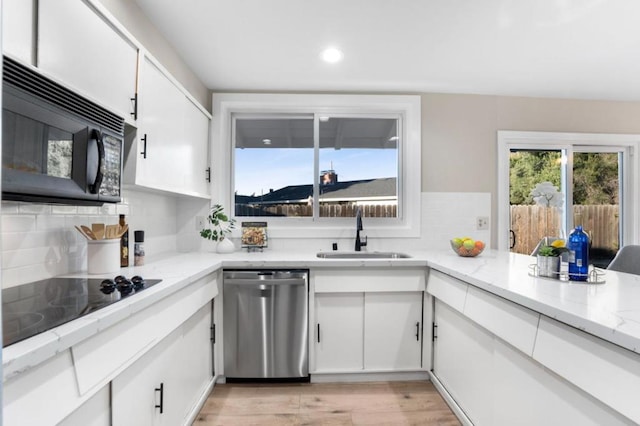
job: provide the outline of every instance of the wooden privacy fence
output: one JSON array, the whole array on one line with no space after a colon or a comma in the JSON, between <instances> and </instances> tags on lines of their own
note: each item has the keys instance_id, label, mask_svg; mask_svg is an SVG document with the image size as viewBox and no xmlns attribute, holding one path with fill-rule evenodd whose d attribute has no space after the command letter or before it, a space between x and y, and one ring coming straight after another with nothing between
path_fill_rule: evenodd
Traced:
<instances>
[{"instance_id":1,"label":"wooden privacy fence","mask_svg":"<svg viewBox=\"0 0 640 426\"><path fill-rule=\"evenodd\" d=\"M313 213L312 205L300 204L255 205L241 204L235 204L235 216L259 216L272 217L276 216L301 217L310 217ZM343 204L320 204L320 217L355 217L357 209L361 207L363 217L397 217L397 205L365 205Z\"/></svg>"},{"instance_id":2,"label":"wooden privacy fence","mask_svg":"<svg viewBox=\"0 0 640 426\"><path fill-rule=\"evenodd\" d=\"M559 236L560 215L555 209L536 205L511 205L511 229L516 235L516 244L512 251L517 253L530 254L543 236ZM615 252L619 247L619 205L575 205L574 210L574 223L583 225L583 229L589 234L592 242L592 248L606 249Z\"/></svg>"}]
</instances>

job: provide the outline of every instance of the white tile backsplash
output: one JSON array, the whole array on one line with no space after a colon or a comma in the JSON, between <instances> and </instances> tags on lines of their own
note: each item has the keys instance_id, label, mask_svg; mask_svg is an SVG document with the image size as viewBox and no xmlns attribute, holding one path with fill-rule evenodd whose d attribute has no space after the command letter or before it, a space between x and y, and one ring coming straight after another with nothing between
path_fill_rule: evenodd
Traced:
<instances>
[{"instance_id":1,"label":"white tile backsplash","mask_svg":"<svg viewBox=\"0 0 640 426\"><path fill-rule=\"evenodd\" d=\"M488 230L476 230L476 217L481 216L491 217L491 193L462 193L430 192L422 194L422 222L423 238L426 248L450 247L449 241L455 237L468 237L485 242L487 248L490 248L491 234L491 220Z\"/></svg>"},{"instance_id":2,"label":"white tile backsplash","mask_svg":"<svg viewBox=\"0 0 640 426\"><path fill-rule=\"evenodd\" d=\"M99 206L70 206L2 201L2 288L64 274L85 271L86 267L87 244L85 238L74 229L75 225L89 225L96 222L114 224L118 222L118 214L125 214L130 227L130 248L132 253L134 240L133 231L138 229L145 230L145 251L148 259L163 252L177 250L177 214L181 199L165 195L135 191L124 191L123 204ZM202 200L203 204L208 208L209 200Z\"/></svg>"},{"instance_id":3,"label":"white tile backsplash","mask_svg":"<svg viewBox=\"0 0 640 426\"><path fill-rule=\"evenodd\" d=\"M373 251L437 249L442 248L449 249L450 245L449 241L453 238L466 236L483 241L490 249L491 231L491 220L489 224L489 230L476 231L476 219L479 215L491 218L491 193L470 193L426 192L421 194L421 236L414 238L383 238L369 237L366 250ZM338 243L338 249L346 251L354 249L355 233L355 218L352 226L344 231L344 237L340 238L330 237L311 240L300 238L270 238L267 250L292 249L323 251L330 251L334 242ZM363 235L367 236L367 223L365 218ZM237 237L234 241L236 248L240 246Z\"/></svg>"},{"instance_id":4,"label":"white tile backsplash","mask_svg":"<svg viewBox=\"0 0 640 426\"><path fill-rule=\"evenodd\" d=\"M74 225L89 225L93 222L117 223L119 213L126 214L129 225L130 249L133 253L134 230L145 230L145 249L147 262L163 252L213 250L198 234L195 228L195 216L207 216L210 200L184 197L173 197L160 194L128 190L124 192L123 203L102 208L89 206L56 206L9 202L2 202L2 286L7 287L63 274L86 271L86 240L74 229ZM476 217L481 216L491 217L491 193L461 193L429 192L422 194L422 235L418 238L370 238L367 250L407 250L439 248L448 248L450 238L466 236L482 240L490 247L490 230L476 231ZM270 240L268 250L288 249L321 250L331 250L331 243L337 241L340 250L353 250L353 233L350 229L343 238L325 238L313 240L291 238Z\"/></svg>"}]
</instances>

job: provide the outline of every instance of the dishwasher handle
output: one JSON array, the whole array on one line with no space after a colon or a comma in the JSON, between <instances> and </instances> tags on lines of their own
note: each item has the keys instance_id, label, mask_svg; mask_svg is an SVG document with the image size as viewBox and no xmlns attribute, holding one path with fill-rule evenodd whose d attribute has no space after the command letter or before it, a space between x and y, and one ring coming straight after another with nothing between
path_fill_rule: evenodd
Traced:
<instances>
[{"instance_id":1,"label":"dishwasher handle","mask_svg":"<svg viewBox=\"0 0 640 426\"><path fill-rule=\"evenodd\" d=\"M265 280L257 279L235 279L226 278L224 281L224 285L251 286L265 285L269 286L276 285L287 285L294 286L298 285L302 286L306 285L306 281L304 279L296 278L282 278Z\"/></svg>"}]
</instances>

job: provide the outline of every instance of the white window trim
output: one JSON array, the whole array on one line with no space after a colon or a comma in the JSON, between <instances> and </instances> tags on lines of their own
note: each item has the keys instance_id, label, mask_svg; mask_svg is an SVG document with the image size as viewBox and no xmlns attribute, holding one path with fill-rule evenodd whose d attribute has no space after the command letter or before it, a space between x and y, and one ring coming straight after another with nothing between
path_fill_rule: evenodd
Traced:
<instances>
[{"instance_id":1,"label":"white window trim","mask_svg":"<svg viewBox=\"0 0 640 426\"><path fill-rule=\"evenodd\" d=\"M509 251L509 245L509 161L511 148L566 149L570 152L576 151L573 147L577 146L584 147L592 146L611 147L621 147L625 152L622 167L624 171L623 176L622 210L624 221L621 245L639 244L638 231L640 227L640 208L636 205L640 199L638 178L640 169L640 162L637 153L640 146L640 135L626 134L563 133L557 132L537 132L497 131L498 155L498 186L497 191L498 213L498 250Z\"/></svg>"},{"instance_id":2,"label":"white window trim","mask_svg":"<svg viewBox=\"0 0 640 426\"><path fill-rule=\"evenodd\" d=\"M232 174L232 113L296 113L335 113L342 114L363 113L382 114L389 113L401 115L404 126L405 141L399 152L402 163L398 185L404 205L399 208L403 217L395 219L367 218L364 225L366 235L373 238L420 237L421 200L421 105L419 96L403 95L332 95L282 94L213 94L212 101L213 116L212 121L212 184L211 191L213 200L226 207L232 205L234 196L231 192ZM343 219L335 218L313 222L311 218L287 218L268 218L269 238L351 238L356 219Z\"/></svg>"}]
</instances>

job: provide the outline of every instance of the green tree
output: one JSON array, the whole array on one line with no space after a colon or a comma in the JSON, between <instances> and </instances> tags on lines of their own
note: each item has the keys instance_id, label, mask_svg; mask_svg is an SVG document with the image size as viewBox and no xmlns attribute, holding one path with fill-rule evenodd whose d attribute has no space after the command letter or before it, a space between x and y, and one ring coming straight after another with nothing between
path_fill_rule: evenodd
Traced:
<instances>
[{"instance_id":1,"label":"green tree","mask_svg":"<svg viewBox=\"0 0 640 426\"><path fill-rule=\"evenodd\" d=\"M574 188L574 204L578 205L601 204L617 205L619 201L618 153L574 153L574 170L573 174Z\"/></svg>"},{"instance_id":2,"label":"green tree","mask_svg":"<svg viewBox=\"0 0 640 426\"><path fill-rule=\"evenodd\" d=\"M516 151L511 153L510 158L510 204L514 205L535 204L530 194L535 185L541 182L547 181L560 188L560 164L561 156L559 151Z\"/></svg>"},{"instance_id":3,"label":"green tree","mask_svg":"<svg viewBox=\"0 0 640 426\"><path fill-rule=\"evenodd\" d=\"M573 183L574 187L573 199L575 205L604 204L618 205L619 180L618 171L618 153L574 153ZM510 156L510 204L514 205L533 204L534 202L530 194L535 185L541 182L548 181L560 189L561 167L561 151L526 151L513 151Z\"/></svg>"}]
</instances>

